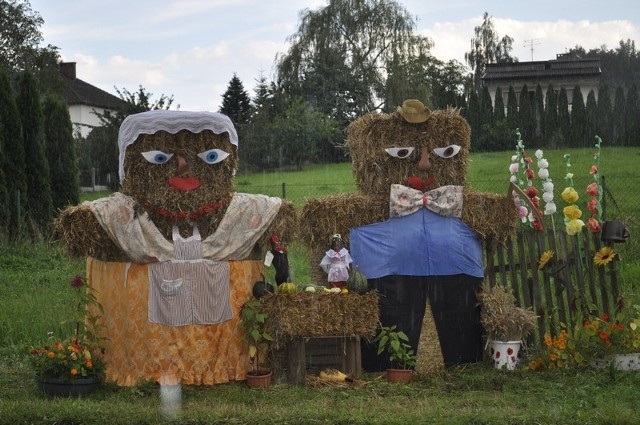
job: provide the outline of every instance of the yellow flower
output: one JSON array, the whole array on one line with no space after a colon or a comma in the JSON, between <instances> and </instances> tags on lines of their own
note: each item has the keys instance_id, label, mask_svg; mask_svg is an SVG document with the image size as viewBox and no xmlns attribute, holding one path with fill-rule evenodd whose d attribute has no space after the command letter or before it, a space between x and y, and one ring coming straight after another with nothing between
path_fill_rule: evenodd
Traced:
<instances>
[{"instance_id":1,"label":"yellow flower","mask_svg":"<svg viewBox=\"0 0 640 425\"><path fill-rule=\"evenodd\" d=\"M544 268L554 255L554 251L552 250L548 250L543 252L540 258L538 268L540 270L544 269Z\"/></svg>"},{"instance_id":2,"label":"yellow flower","mask_svg":"<svg viewBox=\"0 0 640 425\"><path fill-rule=\"evenodd\" d=\"M561 194L561 196L565 201L569 203L573 203L577 201L579 197L579 196L576 190L572 187L568 187L564 189L564 190Z\"/></svg>"},{"instance_id":3,"label":"yellow flower","mask_svg":"<svg viewBox=\"0 0 640 425\"><path fill-rule=\"evenodd\" d=\"M583 226L584 226L584 222L582 220L576 219L572 219L574 220L570 220L566 227L567 235L572 236L580 232Z\"/></svg>"},{"instance_id":4,"label":"yellow flower","mask_svg":"<svg viewBox=\"0 0 640 425\"><path fill-rule=\"evenodd\" d=\"M616 254L615 252L611 247L605 246L600 249L594 256L593 260L595 264L599 266L603 266L607 264L613 260Z\"/></svg>"},{"instance_id":5,"label":"yellow flower","mask_svg":"<svg viewBox=\"0 0 640 425\"><path fill-rule=\"evenodd\" d=\"M582 212L577 206L573 205L569 205L563 209L563 213L566 218L570 220L577 219L581 218Z\"/></svg>"}]
</instances>

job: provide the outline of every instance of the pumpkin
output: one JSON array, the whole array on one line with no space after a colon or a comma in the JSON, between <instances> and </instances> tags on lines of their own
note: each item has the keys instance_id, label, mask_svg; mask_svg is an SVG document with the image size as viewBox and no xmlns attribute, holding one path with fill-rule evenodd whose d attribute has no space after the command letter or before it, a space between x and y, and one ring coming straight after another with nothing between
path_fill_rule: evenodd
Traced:
<instances>
[{"instance_id":1,"label":"pumpkin","mask_svg":"<svg viewBox=\"0 0 640 425\"><path fill-rule=\"evenodd\" d=\"M367 279L365 275L361 272L358 266L354 266L349 275L347 282L347 289L351 292L362 294L368 292L369 288Z\"/></svg>"},{"instance_id":2,"label":"pumpkin","mask_svg":"<svg viewBox=\"0 0 640 425\"><path fill-rule=\"evenodd\" d=\"M289 293L293 293L297 292L297 287L294 283L288 282L284 282L279 285L278 286L278 292L284 294Z\"/></svg>"},{"instance_id":3,"label":"pumpkin","mask_svg":"<svg viewBox=\"0 0 640 425\"><path fill-rule=\"evenodd\" d=\"M264 275L262 275L262 280L255 282L253 286L252 293L254 297L258 299L267 294L274 292L274 287L272 283L266 281Z\"/></svg>"}]
</instances>

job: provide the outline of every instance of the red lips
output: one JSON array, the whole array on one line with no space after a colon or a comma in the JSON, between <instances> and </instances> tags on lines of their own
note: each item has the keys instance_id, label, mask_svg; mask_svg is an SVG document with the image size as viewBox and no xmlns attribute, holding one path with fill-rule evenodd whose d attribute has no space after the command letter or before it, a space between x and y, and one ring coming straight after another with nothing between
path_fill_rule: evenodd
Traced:
<instances>
[{"instance_id":1,"label":"red lips","mask_svg":"<svg viewBox=\"0 0 640 425\"><path fill-rule=\"evenodd\" d=\"M429 188L433 183L435 179L431 174L426 181L419 177L415 176L411 176L407 178L407 182L409 186L417 190L423 191Z\"/></svg>"},{"instance_id":2,"label":"red lips","mask_svg":"<svg viewBox=\"0 0 640 425\"><path fill-rule=\"evenodd\" d=\"M168 180L168 184L178 190L187 191L195 189L200 187L201 183L199 179L195 177L181 177L177 176Z\"/></svg>"}]
</instances>

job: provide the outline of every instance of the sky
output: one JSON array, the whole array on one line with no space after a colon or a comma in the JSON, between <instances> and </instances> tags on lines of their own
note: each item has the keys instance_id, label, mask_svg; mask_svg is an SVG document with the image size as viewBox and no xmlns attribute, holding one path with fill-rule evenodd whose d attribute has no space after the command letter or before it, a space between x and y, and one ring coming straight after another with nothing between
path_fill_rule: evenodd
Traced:
<instances>
[{"instance_id":1,"label":"sky","mask_svg":"<svg viewBox=\"0 0 640 425\"><path fill-rule=\"evenodd\" d=\"M122 88L134 93L141 85L156 101L161 95L174 96L173 108L188 111L219 111L223 96L235 72L252 98L257 79L263 76L270 82L274 75L274 62L277 55L286 54L290 45L287 40L299 28L301 11L316 10L327 5L328 0L30 0L31 8L42 16L44 24L41 28L45 44L57 46L64 62L76 62L78 78L115 95ZM431 54L443 61L455 59L463 63L476 27L482 24L482 16L486 12L491 16L498 36L510 36L514 40L512 53L519 61L550 60L578 45L588 50L605 45L609 50L618 47L620 40L640 42L640 4L635 0L545 0L531 1L397 0L416 20L416 32L431 38L435 44Z\"/></svg>"}]
</instances>

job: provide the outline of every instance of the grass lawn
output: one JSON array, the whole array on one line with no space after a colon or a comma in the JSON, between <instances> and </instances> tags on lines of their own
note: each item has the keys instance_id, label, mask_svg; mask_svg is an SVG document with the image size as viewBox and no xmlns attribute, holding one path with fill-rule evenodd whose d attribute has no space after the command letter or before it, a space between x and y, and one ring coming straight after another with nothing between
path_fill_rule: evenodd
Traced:
<instances>
[{"instance_id":1,"label":"grass lawn","mask_svg":"<svg viewBox=\"0 0 640 425\"><path fill-rule=\"evenodd\" d=\"M29 363L29 349L44 342L48 332L63 334L70 330L62 322L68 319L72 308L68 283L71 276L84 273L84 261L70 261L54 242L33 245L0 246L0 424L148 424L163 423L206 424L214 423L233 424L404 424L408 423L469 424L638 424L637 410L640 373L590 369L505 372L494 370L488 362L447 370L435 376L417 376L410 385L391 385L378 375L368 374L349 386L292 386L279 382L265 390L249 390L243 382L206 387L181 387L180 407L172 411L162 404L161 387L152 383L141 383L135 387L121 388L108 384L83 399L51 399L38 392ZM610 215L626 222L631 231L631 240L618 248L622 256L621 268L623 293L634 295L640 292L640 259L636 232L640 202L637 190L637 167L640 149L603 148L601 168L611 190ZM350 164L318 165L302 172L268 173L236 176L236 187L239 192L268 193L267 188L279 197L284 183L294 204L300 205L310 196L354 190ZM474 189L501 193L506 190L511 153L472 154L468 182ZM589 183L588 171L592 162L593 150L571 150L573 170L580 188ZM556 187L555 194L561 211L560 191L564 186L563 151L545 152ZM295 278L306 279L309 262L301 242L293 242L290 258ZM83 195L88 199L107 195L98 193Z\"/></svg>"}]
</instances>

